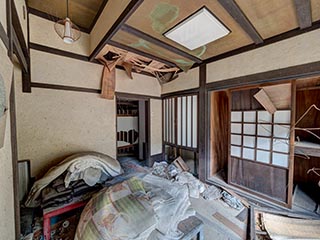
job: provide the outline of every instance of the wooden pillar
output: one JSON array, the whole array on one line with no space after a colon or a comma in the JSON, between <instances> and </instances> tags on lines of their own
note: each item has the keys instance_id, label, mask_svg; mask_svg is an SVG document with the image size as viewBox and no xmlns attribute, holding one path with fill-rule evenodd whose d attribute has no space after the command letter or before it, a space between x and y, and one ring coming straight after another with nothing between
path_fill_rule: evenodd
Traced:
<instances>
[{"instance_id":1,"label":"wooden pillar","mask_svg":"<svg viewBox=\"0 0 320 240\"><path fill-rule=\"evenodd\" d=\"M207 172L206 166L207 156L206 151L207 149L206 144L207 146L208 126L208 111L207 107L208 105L207 101L206 80L206 64L202 64L199 68L199 89L198 122L198 139L199 161L199 178L202 182L206 180L206 170Z\"/></svg>"}]
</instances>

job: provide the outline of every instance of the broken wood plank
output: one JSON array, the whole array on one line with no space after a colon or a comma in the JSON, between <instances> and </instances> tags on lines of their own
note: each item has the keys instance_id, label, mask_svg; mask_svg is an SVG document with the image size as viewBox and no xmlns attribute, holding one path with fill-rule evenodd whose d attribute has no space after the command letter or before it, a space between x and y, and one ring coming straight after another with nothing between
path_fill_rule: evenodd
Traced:
<instances>
[{"instance_id":1,"label":"broken wood plank","mask_svg":"<svg viewBox=\"0 0 320 240\"><path fill-rule=\"evenodd\" d=\"M259 92L254 95L254 98L267 110L270 114L274 114L276 111L277 110L273 103L270 99L269 97L263 89L262 88Z\"/></svg>"},{"instance_id":2,"label":"broken wood plank","mask_svg":"<svg viewBox=\"0 0 320 240\"><path fill-rule=\"evenodd\" d=\"M128 62L123 62L122 65L124 68L126 72L130 79L133 79L132 72L132 70L133 64L127 63Z\"/></svg>"},{"instance_id":3,"label":"broken wood plank","mask_svg":"<svg viewBox=\"0 0 320 240\"><path fill-rule=\"evenodd\" d=\"M229 229L235 233L242 239L246 239L246 232L239 227L228 219L218 212L217 212L212 215L212 216L217 220L227 227Z\"/></svg>"},{"instance_id":4,"label":"broken wood plank","mask_svg":"<svg viewBox=\"0 0 320 240\"><path fill-rule=\"evenodd\" d=\"M107 99L112 100L114 99L115 91L115 79L116 75L115 74L115 68L111 71L110 72L109 68L105 65L103 69L102 82L101 97Z\"/></svg>"}]
</instances>

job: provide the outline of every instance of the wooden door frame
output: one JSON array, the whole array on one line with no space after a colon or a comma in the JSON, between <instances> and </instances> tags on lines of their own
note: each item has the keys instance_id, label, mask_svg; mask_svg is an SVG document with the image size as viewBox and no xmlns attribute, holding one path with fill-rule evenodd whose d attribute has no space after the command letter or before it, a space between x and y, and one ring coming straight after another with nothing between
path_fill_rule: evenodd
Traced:
<instances>
[{"instance_id":1,"label":"wooden door frame","mask_svg":"<svg viewBox=\"0 0 320 240\"><path fill-rule=\"evenodd\" d=\"M150 118L151 120L150 112L151 114L150 103L150 98L143 95L133 95L129 93L116 93L115 100L115 112L116 132L115 130L116 138L116 156L118 159L118 149L117 132L118 128L117 123L117 104L119 99L124 99L136 101L144 100L146 104L146 112L145 116L146 120L146 139L147 141L146 162L148 166L151 158L150 150L151 146L151 124Z\"/></svg>"}]
</instances>

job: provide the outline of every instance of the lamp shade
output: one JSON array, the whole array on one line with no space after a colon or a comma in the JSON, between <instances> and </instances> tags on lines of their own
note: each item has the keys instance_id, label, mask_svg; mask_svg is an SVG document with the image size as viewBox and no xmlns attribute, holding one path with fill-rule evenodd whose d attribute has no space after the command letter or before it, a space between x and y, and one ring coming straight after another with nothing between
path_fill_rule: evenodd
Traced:
<instances>
[{"instance_id":1,"label":"lamp shade","mask_svg":"<svg viewBox=\"0 0 320 240\"><path fill-rule=\"evenodd\" d=\"M54 26L56 32L59 36L64 42L70 44L76 41L80 38L81 32L80 34L80 29L74 24L71 21L68 17L64 19L57 21Z\"/></svg>"}]
</instances>

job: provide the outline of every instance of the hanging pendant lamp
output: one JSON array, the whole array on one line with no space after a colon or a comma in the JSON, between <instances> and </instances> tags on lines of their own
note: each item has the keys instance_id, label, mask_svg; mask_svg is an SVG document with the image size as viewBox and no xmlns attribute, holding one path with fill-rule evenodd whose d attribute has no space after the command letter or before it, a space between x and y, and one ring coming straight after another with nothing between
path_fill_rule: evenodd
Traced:
<instances>
[{"instance_id":1,"label":"hanging pendant lamp","mask_svg":"<svg viewBox=\"0 0 320 240\"><path fill-rule=\"evenodd\" d=\"M67 16L65 19L59 20L54 24L54 28L56 32L63 41L68 44L71 44L79 39L81 34L80 33L80 29L70 20L69 15L69 4L68 0L66 0L67 6Z\"/></svg>"}]
</instances>

